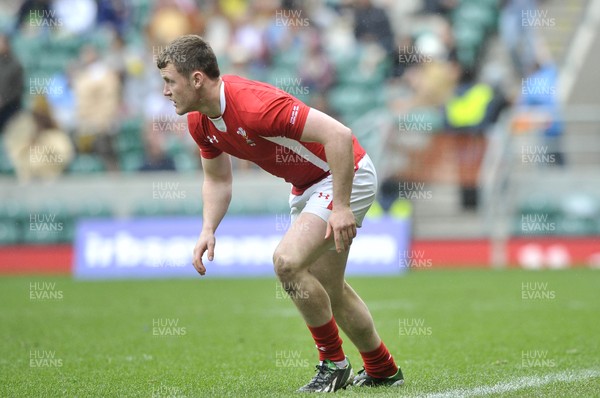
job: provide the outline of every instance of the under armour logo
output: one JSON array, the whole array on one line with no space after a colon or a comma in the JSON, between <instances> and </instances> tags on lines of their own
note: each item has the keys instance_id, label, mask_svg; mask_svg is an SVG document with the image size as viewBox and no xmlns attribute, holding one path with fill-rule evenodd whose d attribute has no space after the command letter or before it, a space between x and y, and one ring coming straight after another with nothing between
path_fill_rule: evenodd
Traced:
<instances>
[{"instance_id":1,"label":"under armour logo","mask_svg":"<svg viewBox=\"0 0 600 398\"><path fill-rule=\"evenodd\" d=\"M211 136L213 137L209 136L208 139L211 144L217 143L219 142L216 136L214 135Z\"/></svg>"},{"instance_id":2,"label":"under armour logo","mask_svg":"<svg viewBox=\"0 0 600 398\"><path fill-rule=\"evenodd\" d=\"M328 194L324 194L323 192L319 192L318 198L325 198L327 201L330 197L330 195Z\"/></svg>"}]
</instances>

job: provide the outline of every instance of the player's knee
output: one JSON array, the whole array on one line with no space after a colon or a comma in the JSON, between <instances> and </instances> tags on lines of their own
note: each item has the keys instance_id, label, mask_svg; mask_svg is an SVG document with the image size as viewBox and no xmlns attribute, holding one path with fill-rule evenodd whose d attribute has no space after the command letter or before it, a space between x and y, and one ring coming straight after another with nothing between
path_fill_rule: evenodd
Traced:
<instances>
[{"instance_id":1,"label":"player's knee","mask_svg":"<svg viewBox=\"0 0 600 398\"><path fill-rule=\"evenodd\" d=\"M276 274L280 281L290 281L294 280L296 276L301 270L301 264L294 260L288 255L282 252L276 251L273 256L274 269Z\"/></svg>"}]
</instances>

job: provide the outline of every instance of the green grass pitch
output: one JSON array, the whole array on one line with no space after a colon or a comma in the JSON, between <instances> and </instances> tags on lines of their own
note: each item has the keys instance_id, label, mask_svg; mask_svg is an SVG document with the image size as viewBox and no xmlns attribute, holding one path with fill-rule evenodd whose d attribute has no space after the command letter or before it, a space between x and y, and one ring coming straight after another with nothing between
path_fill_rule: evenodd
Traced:
<instances>
[{"instance_id":1,"label":"green grass pitch","mask_svg":"<svg viewBox=\"0 0 600 398\"><path fill-rule=\"evenodd\" d=\"M210 279L210 268L207 277L190 280L78 281L65 277L0 277L0 397L296 397L295 390L311 378L318 358L312 339L290 299L285 297L274 279ZM348 279L370 307L379 332L405 373L406 384L397 390L349 388L336 394L350 397L368 395L398 397L521 397L538 396L561 397L600 397L600 272L586 269L558 271L528 271L516 270L422 271L394 277L358 277ZM345 350L357 372L362 366L360 356L343 334Z\"/></svg>"}]
</instances>

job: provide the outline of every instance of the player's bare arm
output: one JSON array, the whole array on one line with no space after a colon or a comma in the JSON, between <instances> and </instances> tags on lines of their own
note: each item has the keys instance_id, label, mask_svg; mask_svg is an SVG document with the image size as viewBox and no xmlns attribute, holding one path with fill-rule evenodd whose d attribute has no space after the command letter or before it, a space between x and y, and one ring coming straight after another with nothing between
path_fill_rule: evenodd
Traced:
<instances>
[{"instance_id":1,"label":"player's bare arm","mask_svg":"<svg viewBox=\"0 0 600 398\"><path fill-rule=\"evenodd\" d=\"M310 109L302 135L301 140L321 143L325 149L333 180L333 205L332 212L329 218L326 235L326 240L333 233L337 252L349 249L352 240L356 235L356 221L350 207L350 197L354 172L352 137L350 129L331 117L315 109Z\"/></svg>"},{"instance_id":2,"label":"player's bare arm","mask_svg":"<svg viewBox=\"0 0 600 398\"><path fill-rule=\"evenodd\" d=\"M210 262L214 259L215 237L214 235L217 228L226 213L230 203L232 191L232 175L230 155L223 153L212 159L202 159L202 163L204 172L204 178L202 190L203 206L203 221L201 233L193 252L193 264L196 269L201 275L205 275L206 269L201 258L207 251L207 257Z\"/></svg>"}]
</instances>

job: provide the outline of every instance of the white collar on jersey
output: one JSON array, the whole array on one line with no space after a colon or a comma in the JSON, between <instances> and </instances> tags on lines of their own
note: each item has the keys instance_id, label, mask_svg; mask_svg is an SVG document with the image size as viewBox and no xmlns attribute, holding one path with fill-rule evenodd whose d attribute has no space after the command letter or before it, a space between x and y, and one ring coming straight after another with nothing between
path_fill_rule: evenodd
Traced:
<instances>
[{"instance_id":1,"label":"white collar on jersey","mask_svg":"<svg viewBox=\"0 0 600 398\"><path fill-rule=\"evenodd\" d=\"M209 119L218 130L222 132L226 132L227 128L222 116L225 111L226 106L225 91L224 87L225 83L222 79L221 81L220 92L220 100L221 114L222 115L217 118L212 118L208 117Z\"/></svg>"}]
</instances>

